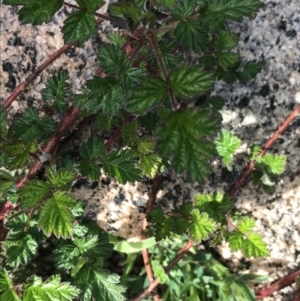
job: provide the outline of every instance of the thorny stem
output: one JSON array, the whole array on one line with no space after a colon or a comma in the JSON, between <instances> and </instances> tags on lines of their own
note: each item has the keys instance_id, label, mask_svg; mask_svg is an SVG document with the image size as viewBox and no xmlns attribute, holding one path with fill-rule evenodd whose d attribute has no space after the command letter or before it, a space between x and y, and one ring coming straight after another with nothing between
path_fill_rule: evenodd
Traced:
<instances>
[{"instance_id":1,"label":"thorny stem","mask_svg":"<svg viewBox=\"0 0 300 301\"><path fill-rule=\"evenodd\" d=\"M168 75L168 73L163 61L162 55L158 44L156 38L156 37L153 33L149 33L148 37L149 39L150 44L154 51L160 67L160 69L163 74L164 80L167 81ZM173 109L176 110L177 106L174 94L173 93L172 89L167 89L169 90L169 94L171 98Z\"/></svg>"}]
</instances>

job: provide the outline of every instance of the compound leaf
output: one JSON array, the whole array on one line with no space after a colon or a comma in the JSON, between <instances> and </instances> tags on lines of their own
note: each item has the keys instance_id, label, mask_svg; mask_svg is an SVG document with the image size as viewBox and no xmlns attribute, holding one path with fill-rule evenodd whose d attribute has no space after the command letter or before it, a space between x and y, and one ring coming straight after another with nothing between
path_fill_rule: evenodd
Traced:
<instances>
[{"instance_id":1,"label":"compound leaf","mask_svg":"<svg viewBox=\"0 0 300 301\"><path fill-rule=\"evenodd\" d=\"M131 96L127 102L127 110L134 114L142 114L154 106L158 104L165 98L167 91L167 87L166 83L159 78L149 77L150 78L145 78L141 84L134 88L132 98Z\"/></svg>"},{"instance_id":2,"label":"compound leaf","mask_svg":"<svg viewBox=\"0 0 300 301\"><path fill-rule=\"evenodd\" d=\"M191 221L189 226L190 234L191 238L195 241L198 242L203 239L208 239L210 234L217 228L217 226L213 219L210 219L207 213L201 213L200 215L200 211L198 209L194 209L191 213Z\"/></svg>"},{"instance_id":3,"label":"compound leaf","mask_svg":"<svg viewBox=\"0 0 300 301\"><path fill-rule=\"evenodd\" d=\"M189 97L201 94L212 88L213 82L213 76L211 73L207 73L203 72L202 67L198 66L193 67L188 69L186 66L182 66L170 74L167 82L170 86L175 94L180 96Z\"/></svg>"},{"instance_id":4,"label":"compound leaf","mask_svg":"<svg viewBox=\"0 0 300 301\"><path fill-rule=\"evenodd\" d=\"M21 187L19 191L20 199L20 203L22 208L31 208L37 204L39 202L49 193L51 189L50 185L45 182L38 180L34 180L26 182L25 182L23 186Z\"/></svg>"},{"instance_id":5,"label":"compound leaf","mask_svg":"<svg viewBox=\"0 0 300 301\"><path fill-rule=\"evenodd\" d=\"M253 256L255 258L268 256L269 255L269 251L267 249L266 243L262 240L262 236L260 234L254 233L250 233L245 239L242 249L243 252L245 256L249 258L249 257Z\"/></svg>"},{"instance_id":6,"label":"compound leaf","mask_svg":"<svg viewBox=\"0 0 300 301\"><path fill-rule=\"evenodd\" d=\"M229 245L233 252L235 252L242 249L243 244L244 242L244 238L242 233L235 231L229 233L229 236L227 240L229 244Z\"/></svg>"},{"instance_id":7,"label":"compound leaf","mask_svg":"<svg viewBox=\"0 0 300 301\"><path fill-rule=\"evenodd\" d=\"M245 235L251 231L252 231L254 226L255 226L255 221L251 218L245 218L237 224L237 227L239 231Z\"/></svg>"},{"instance_id":8,"label":"compound leaf","mask_svg":"<svg viewBox=\"0 0 300 301\"><path fill-rule=\"evenodd\" d=\"M188 20L186 21L180 21L177 26L174 34L176 38L181 45L184 50L188 51L192 49L195 53L204 52L208 49L210 43L209 42L209 37L208 33L204 30L198 20Z\"/></svg>"},{"instance_id":9,"label":"compound leaf","mask_svg":"<svg viewBox=\"0 0 300 301\"><path fill-rule=\"evenodd\" d=\"M116 178L119 183L124 184L128 181L132 183L141 179L141 173L137 166L130 156L127 150L120 150L118 151L113 151L106 156L102 158L101 163L103 163L104 169L110 177Z\"/></svg>"},{"instance_id":10,"label":"compound leaf","mask_svg":"<svg viewBox=\"0 0 300 301\"><path fill-rule=\"evenodd\" d=\"M216 151L212 143L205 137L215 134L218 130L218 121L212 117L208 111L200 111L195 108L172 112L169 114L164 124L164 128L157 131L157 136L158 140L157 145L157 151L164 157L168 157L173 156L173 163L176 171L181 172L187 169L187 174L191 181L196 181L203 182L211 170L210 164L206 161L211 158L212 158L216 155Z\"/></svg>"},{"instance_id":11,"label":"compound leaf","mask_svg":"<svg viewBox=\"0 0 300 301\"><path fill-rule=\"evenodd\" d=\"M49 182L51 183L54 188L58 189L70 183L75 179L76 175L76 174L73 170L61 169L58 172L56 169L56 165L55 167L54 165L50 167L47 172Z\"/></svg>"},{"instance_id":12,"label":"compound leaf","mask_svg":"<svg viewBox=\"0 0 300 301\"><path fill-rule=\"evenodd\" d=\"M121 48L113 45L102 47L101 47L99 51L98 56L100 63L100 67L104 70L106 74L111 76L115 76L127 70L130 66L130 62L126 57L126 56L125 52L120 49Z\"/></svg>"},{"instance_id":13,"label":"compound leaf","mask_svg":"<svg viewBox=\"0 0 300 301\"><path fill-rule=\"evenodd\" d=\"M260 156L256 158L258 165L262 165L266 167L269 172L275 175L277 175L281 174L284 170L285 165L286 161L286 156L284 155L272 154L268 153L263 157Z\"/></svg>"},{"instance_id":14,"label":"compound leaf","mask_svg":"<svg viewBox=\"0 0 300 301\"><path fill-rule=\"evenodd\" d=\"M94 33L97 24L94 16L92 12L85 11L81 10L80 10L73 13L65 20L64 25L61 31L64 35L64 41L66 44L71 42L75 42L77 41L81 43L83 43L89 36L90 35Z\"/></svg>"},{"instance_id":15,"label":"compound leaf","mask_svg":"<svg viewBox=\"0 0 300 301\"><path fill-rule=\"evenodd\" d=\"M60 282L61 280L59 274L51 277L44 282L43 283L41 278L36 276L31 277L28 281L24 286L24 295L23 300L26 301L41 301L39 300L48 301L58 300L63 301L68 301L78 296L79 292L78 289L67 282Z\"/></svg>"},{"instance_id":16,"label":"compound leaf","mask_svg":"<svg viewBox=\"0 0 300 301\"><path fill-rule=\"evenodd\" d=\"M112 274L96 265L89 264L87 263L82 267L76 275L76 279L79 286L84 293L83 300L86 301L90 300L92 295L95 301L109 300L110 301L124 301L126 300L123 294L125 291L125 287L116 284L119 283L119 276Z\"/></svg>"},{"instance_id":17,"label":"compound leaf","mask_svg":"<svg viewBox=\"0 0 300 301\"><path fill-rule=\"evenodd\" d=\"M39 227L43 230L45 234L49 236L52 232L56 237L71 237L73 232L72 229L72 215L70 210L75 204L74 200L64 192L58 191L53 194L53 195L46 203L42 209L38 222Z\"/></svg>"}]
</instances>

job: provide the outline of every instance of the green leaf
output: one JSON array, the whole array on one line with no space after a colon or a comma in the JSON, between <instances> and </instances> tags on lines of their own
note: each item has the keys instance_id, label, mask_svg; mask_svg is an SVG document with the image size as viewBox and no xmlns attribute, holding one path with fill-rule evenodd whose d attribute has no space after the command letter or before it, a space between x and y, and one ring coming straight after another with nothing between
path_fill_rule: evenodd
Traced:
<instances>
[{"instance_id":1,"label":"green leaf","mask_svg":"<svg viewBox=\"0 0 300 301\"><path fill-rule=\"evenodd\" d=\"M104 169L106 173L107 173L109 177L116 178L119 183L124 184L128 181L132 183L141 179L141 173L136 164L132 159L129 154L127 150L120 150L118 151L113 151L106 156L102 158L101 163L103 163Z\"/></svg>"},{"instance_id":2,"label":"green leaf","mask_svg":"<svg viewBox=\"0 0 300 301\"><path fill-rule=\"evenodd\" d=\"M104 142L101 138L93 136L89 138L87 142L83 143L80 149L80 153L83 159L84 158L86 160L92 160L96 159L102 155L104 150Z\"/></svg>"},{"instance_id":3,"label":"green leaf","mask_svg":"<svg viewBox=\"0 0 300 301\"><path fill-rule=\"evenodd\" d=\"M238 40L236 35L237 34L226 31L221 31L217 37L217 41L215 45L216 50L220 51L229 50L233 48L237 45Z\"/></svg>"},{"instance_id":4,"label":"green leaf","mask_svg":"<svg viewBox=\"0 0 300 301\"><path fill-rule=\"evenodd\" d=\"M5 134L6 133L7 119L7 114L3 107L1 105L0 107L0 142L1 140L1 136Z\"/></svg>"},{"instance_id":5,"label":"green leaf","mask_svg":"<svg viewBox=\"0 0 300 301\"><path fill-rule=\"evenodd\" d=\"M113 32L113 33L107 36L110 42L111 43L116 46L122 47L125 44L126 40L125 36L121 35L121 34L118 30L117 32Z\"/></svg>"},{"instance_id":6,"label":"green leaf","mask_svg":"<svg viewBox=\"0 0 300 301\"><path fill-rule=\"evenodd\" d=\"M173 92L177 95L186 97L190 97L201 94L212 88L213 82L214 82L212 73L204 73L201 66L196 66L188 69L185 65L176 70L171 73L167 81L168 85L172 88Z\"/></svg>"},{"instance_id":7,"label":"green leaf","mask_svg":"<svg viewBox=\"0 0 300 301\"><path fill-rule=\"evenodd\" d=\"M234 65L240 61L240 57L239 53L227 52L215 52L217 59L218 65L223 68L226 69L229 67Z\"/></svg>"},{"instance_id":8,"label":"green leaf","mask_svg":"<svg viewBox=\"0 0 300 301\"><path fill-rule=\"evenodd\" d=\"M100 67L104 70L106 74L111 76L115 76L127 70L130 66L130 62L126 57L126 53L120 49L120 47L112 45L108 46L105 46L100 48L98 55L98 56L100 63Z\"/></svg>"},{"instance_id":9,"label":"green leaf","mask_svg":"<svg viewBox=\"0 0 300 301\"><path fill-rule=\"evenodd\" d=\"M284 155L272 154L268 153L263 157L259 156L256 160L259 166L265 166L268 172L272 173L270 174L278 175L282 173L284 171L285 167L286 160L286 156Z\"/></svg>"},{"instance_id":10,"label":"green leaf","mask_svg":"<svg viewBox=\"0 0 300 301\"><path fill-rule=\"evenodd\" d=\"M67 243L66 241L66 243L59 247L58 249L54 250L53 254L51 257L55 263L55 264L58 269L65 270L69 270L76 266L77 261L78 262L80 255L79 249L72 243Z\"/></svg>"},{"instance_id":11,"label":"green leaf","mask_svg":"<svg viewBox=\"0 0 300 301\"><path fill-rule=\"evenodd\" d=\"M154 151L155 143L156 142L152 141L145 137L144 137L138 140L138 142L137 149L140 154L144 154L145 155L150 153Z\"/></svg>"},{"instance_id":12,"label":"green leaf","mask_svg":"<svg viewBox=\"0 0 300 301\"><path fill-rule=\"evenodd\" d=\"M209 40L209 36L208 34L197 20L188 20L186 21L180 21L177 26L174 33L177 40L185 51L189 51L192 50L197 53L206 52L210 44Z\"/></svg>"},{"instance_id":13,"label":"green leaf","mask_svg":"<svg viewBox=\"0 0 300 301\"><path fill-rule=\"evenodd\" d=\"M220 137L215 140L214 142L216 146L217 152L218 150L219 155L223 157L223 162L226 166L230 172L232 168L230 164L232 160L232 158L235 153L240 146L241 142L241 140L223 128L220 133Z\"/></svg>"},{"instance_id":14,"label":"green leaf","mask_svg":"<svg viewBox=\"0 0 300 301\"><path fill-rule=\"evenodd\" d=\"M22 208L26 209L27 208L31 208L44 199L46 195L50 192L51 188L49 184L45 182L38 180L31 180L33 181L28 181L24 183L24 185L20 188L19 192L20 198L19 202L20 202Z\"/></svg>"},{"instance_id":15,"label":"green leaf","mask_svg":"<svg viewBox=\"0 0 300 301\"><path fill-rule=\"evenodd\" d=\"M94 12L104 4L104 1L100 0L76 0L76 1L80 7L86 9L90 12Z\"/></svg>"},{"instance_id":16,"label":"green leaf","mask_svg":"<svg viewBox=\"0 0 300 301\"><path fill-rule=\"evenodd\" d=\"M140 252L141 251L145 249L149 248L155 245L158 242L156 242L154 237L152 237L147 239L146 239L139 242L128 242L124 240L120 241L116 244L115 243L114 249L115 251L127 254Z\"/></svg>"},{"instance_id":17,"label":"green leaf","mask_svg":"<svg viewBox=\"0 0 300 301\"><path fill-rule=\"evenodd\" d=\"M64 25L61 31L64 35L63 37L66 44L71 42L75 42L77 41L81 43L82 43L92 34L93 34L96 28L97 23L94 16L92 12L85 11L81 10L73 12L66 20L65 19Z\"/></svg>"},{"instance_id":18,"label":"green leaf","mask_svg":"<svg viewBox=\"0 0 300 301\"><path fill-rule=\"evenodd\" d=\"M0 294L1 300L6 301L21 301L21 300L13 289L12 284L12 283L6 270L5 269L1 269L3 270L0 270Z\"/></svg>"},{"instance_id":19,"label":"green leaf","mask_svg":"<svg viewBox=\"0 0 300 301\"><path fill-rule=\"evenodd\" d=\"M194 0L180 0L182 1L177 1L177 6L173 9L172 14L172 15L174 18L179 20L182 19L184 20L189 18L192 14L195 9L196 5L196 1Z\"/></svg>"},{"instance_id":20,"label":"green leaf","mask_svg":"<svg viewBox=\"0 0 300 301\"><path fill-rule=\"evenodd\" d=\"M194 241L199 242L203 239L208 239L210 234L217 228L217 226L213 219L210 219L207 213L201 213L200 215L200 211L198 209L194 209L191 213L191 221L189 226L190 234L191 237Z\"/></svg>"},{"instance_id":21,"label":"green leaf","mask_svg":"<svg viewBox=\"0 0 300 301\"><path fill-rule=\"evenodd\" d=\"M151 262L153 270L155 274L156 278L158 278L159 282L160 283L162 284L166 282L169 278L165 271L163 267L158 261L154 260L151 261Z\"/></svg>"},{"instance_id":22,"label":"green leaf","mask_svg":"<svg viewBox=\"0 0 300 301\"><path fill-rule=\"evenodd\" d=\"M97 163L86 160L81 160L79 167L81 172L82 176L86 176L90 178L92 181L96 181L99 180L101 173L100 167Z\"/></svg>"},{"instance_id":23,"label":"green leaf","mask_svg":"<svg viewBox=\"0 0 300 301\"><path fill-rule=\"evenodd\" d=\"M52 104L52 108L59 113L63 113L68 107L68 103L67 100L70 94L70 85L67 81L69 77L68 73L69 72L65 70L61 70L57 75L52 77L47 80L46 86L41 92L43 98L48 101L48 103Z\"/></svg>"},{"instance_id":24,"label":"green leaf","mask_svg":"<svg viewBox=\"0 0 300 301\"><path fill-rule=\"evenodd\" d=\"M256 160L256 158L260 155L262 150L260 146L256 145L252 145L250 148L251 154L250 152L249 159L251 161Z\"/></svg>"},{"instance_id":25,"label":"green leaf","mask_svg":"<svg viewBox=\"0 0 300 301\"><path fill-rule=\"evenodd\" d=\"M163 101L167 93L167 87L166 83L159 78L150 77L144 79L142 83L133 90L133 94L131 98L127 102L127 110L134 114L144 114L149 109Z\"/></svg>"},{"instance_id":26,"label":"green leaf","mask_svg":"<svg viewBox=\"0 0 300 301\"><path fill-rule=\"evenodd\" d=\"M122 285L117 285L119 282L119 276L113 274L109 274L107 270L102 269L96 265L89 264L85 264L76 275L76 279L79 286L84 293L82 300L87 301L91 299L92 296L95 301L101 301L105 300L114 301L125 301L126 299L123 295L125 289Z\"/></svg>"},{"instance_id":27,"label":"green leaf","mask_svg":"<svg viewBox=\"0 0 300 301\"><path fill-rule=\"evenodd\" d=\"M52 134L55 129L55 124L54 120L50 119L51 118L45 117L39 118L37 110L34 108L27 108L19 119L14 122L10 129L11 137L15 139L18 139L24 142L27 142L32 139L37 139L38 143L48 138Z\"/></svg>"},{"instance_id":28,"label":"green leaf","mask_svg":"<svg viewBox=\"0 0 300 301\"><path fill-rule=\"evenodd\" d=\"M58 171L57 172L56 167L57 166L53 165L47 170L48 179L52 186L57 189L61 188L66 185L71 183L75 178L76 177L76 173L73 170L61 169Z\"/></svg>"},{"instance_id":29,"label":"green leaf","mask_svg":"<svg viewBox=\"0 0 300 301\"><path fill-rule=\"evenodd\" d=\"M140 167L143 172L147 177L152 178L154 177L158 170L159 165L162 161L162 160L157 154L153 153L149 154L140 156Z\"/></svg>"},{"instance_id":30,"label":"green leaf","mask_svg":"<svg viewBox=\"0 0 300 301\"><path fill-rule=\"evenodd\" d=\"M245 218L237 224L237 227L239 231L245 235L251 231L252 231L254 226L255 226L255 221L251 218Z\"/></svg>"},{"instance_id":31,"label":"green leaf","mask_svg":"<svg viewBox=\"0 0 300 301\"><path fill-rule=\"evenodd\" d=\"M204 212L208 213L209 217L213 219L218 222L222 223L225 220L226 216L225 216L233 206L233 204L230 198L227 194L223 194L217 191L212 194L197 194L195 197L195 204L196 208L200 210L200 212Z\"/></svg>"},{"instance_id":32,"label":"green leaf","mask_svg":"<svg viewBox=\"0 0 300 301\"><path fill-rule=\"evenodd\" d=\"M216 154L216 150L212 143L208 140L206 136L214 135L218 130L218 121L212 117L208 111L200 111L195 108L191 108L170 113L164 124L163 129L157 131L157 136L158 140L157 145L157 151L163 157L173 157L173 161L174 167L177 172L181 172L187 169L187 174L191 181L195 181L204 182L205 179L211 171L211 167L207 160L214 157Z\"/></svg>"},{"instance_id":33,"label":"green leaf","mask_svg":"<svg viewBox=\"0 0 300 301\"><path fill-rule=\"evenodd\" d=\"M78 289L71 285L67 282L61 282L60 275L56 275L51 277L44 282L43 283L41 278L36 276L31 277L24 286L24 292L23 301L39 301L41 300L46 301L52 301L56 300L63 301L69 301L77 297L79 293Z\"/></svg>"},{"instance_id":34,"label":"green leaf","mask_svg":"<svg viewBox=\"0 0 300 301\"><path fill-rule=\"evenodd\" d=\"M243 249L242 250L245 256L249 258L249 257L253 256L255 258L268 256L269 254L269 250L268 252L266 244L267 243L263 242L262 237L260 234L254 233L248 234L243 245Z\"/></svg>"},{"instance_id":35,"label":"green leaf","mask_svg":"<svg viewBox=\"0 0 300 301\"><path fill-rule=\"evenodd\" d=\"M261 61L256 62L254 61L250 61L248 62L247 62L242 71L238 72L236 75L237 79L242 82L245 82L249 80L254 78L258 73L260 73L265 64L265 62Z\"/></svg>"},{"instance_id":36,"label":"green leaf","mask_svg":"<svg viewBox=\"0 0 300 301\"><path fill-rule=\"evenodd\" d=\"M19 21L23 24L31 23L33 26L42 24L43 22L48 23L53 15L61 8L63 4L63 0L26 0L22 1L12 1L18 4L25 5L18 13L19 17ZM6 1L8 5L11 1Z\"/></svg>"},{"instance_id":37,"label":"green leaf","mask_svg":"<svg viewBox=\"0 0 300 301\"><path fill-rule=\"evenodd\" d=\"M53 195L46 203L42 209L39 218L38 223L39 227L43 230L45 234L49 236L52 232L56 237L65 237L63 238L71 237L73 232L72 229L72 215L69 209L74 206L74 200L64 192L58 191L53 194Z\"/></svg>"},{"instance_id":38,"label":"green leaf","mask_svg":"<svg viewBox=\"0 0 300 301\"><path fill-rule=\"evenodd\" d=\"M238 251L243 249L242 248L244 243L244 238L242 233L235 231L229 233L229 236L227 240L232 251L234 252Z\"/></svg>"},{"instance_id":39,"label":"green leaf","mask_svg":"<svg viewBox=\"0 0 300 301\"><path fill-rule=\"evenodd\" d=\"M136 119L132 121L124 125L124 126L122 129L122 137L123 143L127 146L132 147L136 145L136 143L138 143L137 131L139 130L139 124Z\"/></svg>"},{"instance_id":40,"label":"green leaf","mask_svg":"<svg viewBox=\"0 0 300 301\"><path fill-rule=\"evenodd\" d=\"M29 261L37 252L38 245L31 235L27 233L22 233L22 235L19 239L19 240L12 243L9 240L9 236L8 239L9 247L6 249L6 253L9 255L6 262L8 265L14 268L18 267L20 265L24 265L28 263ZM4 249L5 247L5 242L4 244Z\"/></svg>"}]
</instances>

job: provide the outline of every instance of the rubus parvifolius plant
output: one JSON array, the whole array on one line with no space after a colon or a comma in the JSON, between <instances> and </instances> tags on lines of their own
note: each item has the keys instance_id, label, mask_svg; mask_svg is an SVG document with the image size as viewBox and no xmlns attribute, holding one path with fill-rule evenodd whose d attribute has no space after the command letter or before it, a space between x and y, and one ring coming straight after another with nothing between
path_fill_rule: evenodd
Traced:
<instances>
[{"instance_id":1,"label":"rubus parvifolius plant","mask_svg":"<svg viewBox=\"0 0 300 301\"><path fill-rule=\"evenodd\" d=\"M52 16L65 5L75 9L65 21L61 30L66 45L52 56L5 100L0 110L0 171L2 198L0 214L0 237L2 241L0 281L0 300L126 300L126 285L134 285L128 281L119 285L119 276L105 269L105 258L110 255L114 247L106 233L84 217L84 203L73 199L68 193L73 181L81 175L97 182L102 172L121 183L141 181L144 176L154 180L145 214L150 226L143 228L143 238L150 237L138 243L129 243L121 252L142 252L150 288L133 300L143 300L153 291L153 298L159 301L159 291L154 290L160 281L195 244L210 238L214 247L224 240L228 241L233 251L241 250L246 257L268 256L268 252L261 236L253 231L254 225L253 219L236 215L231 198L244 179L244 174L228 193L198 194L193 202L188 202L167 215L160 208L152 208L159 185L161 170L173 168L178 173L185 172L189 180L203 183L212 171L210 162L219 156L230 171L233 157L240 144L239 139L221 127L222 117L219 112L224 102L220 97L210 97L216 79L230 83L237 80L244 82L251 79L262 69L264 63L251 61L244 63L236 51L237 37L227 29L227 20L240 22L243 16L253 17L263 3L257 0L181 0L131 0L108 4L108 14L102 15L96 12L104 3L98 0L76 0L77 6L58 0L3 0L4 5L22 6L18 12L20 23L38 25L49 22ZM47 112L40 112L30 107L15 121L8 120L6 110L17 97L49 64L70 47L82 47L84 41L96 32L97 23L107 20L119 27L119 31L108 36L110 43L98 49L99 73L87 81L80 94L73 95L70 88L68 70L62 70L48 80L41 94L48 107ZM252 169L256 160L260 165L260 174L254 182L272 187L271 177L284 171L285 156L264 155L276 138L267 143L262 150L254 146L246 176ZM189 240L167 267L156 268L154 275L147 248L175 234L188 235ZM75 135L74 124L80 118L77 132L90 122L93 129L109 131L111 137L105 142L100 136L92 136L80 146L79 154L71 156L66 147ZM245 295L236 293L237 300L254 300L254 294ZM206 98L205 102L196 106L195 101L200 95ZM196 297L191 290L186 300ZM41 255L46 248L49 254L45 258ZM285 123L278 131L282 132L289 123ZM115 249L119 250L119 244L115 241Z\"/></svg>"}]
</instances>

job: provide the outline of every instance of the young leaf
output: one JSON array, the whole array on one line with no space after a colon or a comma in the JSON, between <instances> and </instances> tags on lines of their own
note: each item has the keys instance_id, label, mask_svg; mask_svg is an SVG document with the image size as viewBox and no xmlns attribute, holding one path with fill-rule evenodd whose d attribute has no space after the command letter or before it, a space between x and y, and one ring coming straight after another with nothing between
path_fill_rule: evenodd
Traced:
<instances>
[{"instance_id":1,"label":"young leaf","mask_svg":"<svg viewBox=\"0 0 300 301\"><path fill-rule=\"evenodd\" d=\"M158 170L159 165L162 161L162 160L158 155L154 153L150 153L150 154L140 156L140 167L143 172L147 177L152 178L154 177Z\"/></svg>"},{"instance_id":2,"label":"young leaf","mask_svg":"<svg viewBox=\"0 0 300 301\"><path fill-rule=\"evenodd\" d=\"M148 138L145 137L138 140L138 142L137 149L140 154L144 154L145 155L150 153L154 151L155 143L155 142L148 139Z\"/></svg>"},{"instance_id":3,"label":"young leaf","mask_svg":"<svg viewBox=\"0 0 300 301\"><path fill-rule=\"evenodd\" d=\"M185 65L176 70L171 73L167 81L168 85L172 88L173 92L177 95L186 97L190 97L201 94L212 88L213 82L213 77L211 73L204 73L201 66L196 66L188 69Z\"/></svg>"},{"instance_id":4,"label":"young leaf","mask_svg":"<svg viewBox=\"0 0 300 301\"><path fill-rule=\"evenodd\" d=\"M13 289L13 286L10 278L6 270L5 269L1 269L3 270L0 270L0 294L1 300L14 301L21 301L17 294Z\"/></svg>"},{"instance_id":5,"label":"young leaf","mask_svg":"<svg viewBox=\"0 0 300 301\"><path fill-rule=\"evenodd\" d=\"M123 294L125 291L125 287L116 284L119 282L119 276L113 274L109 274L109 272L94 264L85 264L79 271L75 276L78 284L84 294L82 300L85 301L91 300L91 296L96 301L108 300L111 301L124 301L126 300Z\"/></svg>"},{"instance_id":6,"label":"young leaf","mask_svg":"<svg viewBox=\"0 0 300 301\"><path fill-rule=\"evenodd\" d=\"M72 229L72 215L70 210L74 205L74 200L69 196L65 193L60 191L56 191L53 195L46 203L42 209L39 218L38 223L39 227L43 230L45 234L49 236L52 232L56 237L71 237L73 232Z\"/></svg>"},{"instance_id":7,"label":"young leaf","mask_svg":"<svg viewBox=\"0 0 300 301\"><path fill-rule=\"evenodd\" d=\"M103 163L104 169L111 178L116 178L119 183L124 184L128 181L132 183L141 179L141 173L136 164L129 155L128 151L124 150L120 150L118 151L113 151L106 156L102 158L101 163Z\"/></svg>"},{"instance_id":8,"label":"young leaf","mask_svg":"<svg viewBox=\"0 0 300 301\"><path fill-rule=\"evenodd\" d=\"M45 117L39 118L37 110L34 108L27 108L19 119L14 122L10 129L11 137L22 141L27 142L32 139L37 139L38 143L48 138L55 129L55 124L54 120L50 119L51 118Z\"/></svg>"},{"instance_id":9,"label":"young leaf","mask_svg":"<svg viewBox=\"0 0 300 301\"><path fill-rule=\"evenodd\" d=\"M130 62L126 57L126 56L125 52L120 49L121 48L113 45L109 45L111 46L105 46L100 48L98 55L98 56L100 63L100 67L104 70L107 75L114 76L118 75L123 72L130 68Z\"/></svg>"},{"instance_id":10,"label":"young leaf","mask_svg":"<svg viewBox=\"0 0 300 301\"><path fill-rule=\"evenodd\" d=\"M268 153L263 157L259 156L256 160L259 165L264 165L271 174L277 175L281 174L284 170L285 165L286 161L286 156L284 155L273 154L275 155Z\"/></svg>"},{"instance_id":11,"label":"young leaf","mask_svg":"<svg viewBox=\"0 0 300 301\"><path fill-rule=\"evenodd\" d=\"M20 202L22 208L26 209L27 208L31 208L37 204L39 202L44 199L45 196L50 192L51 188L49 184L45 182L38 180L33 180L31 181L25 182L23 186L20 188L19 192L20 198L19 202Z\"/></svg>"},{"instance_id":12,"label":"young leaf","mask_svg":"<svg viewBox=\"0 0 300 301\"><path fill-rule=\"evenodd\" d=\"M226 166L229 171L232 169L230 164L232 160L232 158L234 154L240 146L241 142L242 141L226 130L222 128L220 135L221 136L214 141L217 150L219 154L219 155L223 157L223 162Z\"/></svg>"},{"instance_id":13,"label":"young leaf","mask_svg":"<svg viewBox=\"0 0 300 301\"><path fill-rule=\"evenodd\" d=\"M250 233L245 240L242 250L245 256L249 258L249 257L253 256L255 258L268 256L269 254L269 250L268 252L266 244L267 243L263 242L262 237L260 234L254 233Z\"/></svg>"},{"instance_id":14,"label":"young leaf","mask_svg":"<svg viewBox=\"0 0 300 301\"><path fill-rule=\"evenodd\" d=\"M65 70L61 70L57 75L52 77L47 80L46 87L41 91L43 98L52 104L52 108L59 113L63 113L68 107L67 97L68 98L70 94L70 85L67 81L69 77L68 73L69 72Z\"/></svg>"},{"instance_id":15,"label":"young leaf","mask_svg":"<svg viewBox=\"0 0 300 301\"><path fill-rule=\"evenodd\" d=\"M171 112L168 116L163 129L157 131L158 142L157 143L157 151L164 157L169 157L173 156L173 163L176 171L181 172L187 169L187 174L191 181L196 181L203 182L211 170L210 164L206 161L214 157L216 153L214 146L207 140L206 136L215 134L218 129L218 121L210 116L209 112L205 111L201 112L194 108Z\"/></svg>"},{"instance_id":16,"label":"young leaf","mask_svg":"<svg viewBox=\"0 0 300 301\"><path fill-rule=\"evenodd\" d=\"M194 209L191 213L191 221L189 227L190 235L193 240L197 242L201 242L199 241L203 239L208 239L210 234L217 228L217 226L213 219L210 219L207 213L200 213L198 209Z\"/></svg>"},{"instance_id":17,"label":"young leaf","mask_svg":"<svg viewBox=\"0 0 300 301\"><path fill-rule=\"evenodd\" d=\"M47 171L48 179L52 186L57 189L61 188L66 185L70 183L75 179L76 175L76 174L74 171L65 169L61 169L58 171L56 170L56 166L52 165Z\"/></svg>"},{"instance_id":18,"label":"young leaf","mask_svg":"<svg viewBox=\"0 0 300 301\"><path fill-rule=\"evenodd\" d=\"M154 106L160 103L165 98L167 91L167 86L165 82L158 78L150 77L144 79L142 83L133 90L133 94L131 98L127 102L127 110L134 114L144 114L148 110Z\"/></svg>"},{"instance_id":19,"label":"young leaf","mask_svg":"<svg viewBox=\"0 0 300 301\"><path fill-rule=\"evenodd\" d=\"M104 142L101 138L93 136L89 138L87 142L83 143L80 149L80 153L83 159L84 158L86 160L94 160L96 159L103 154L104 148Z\"/></svg>"},{"instance_id":20,"label":"young leaf","mask_svg":"<svg viewBox=\"0 0 300 301\"><path fill-rule=\"evenodd\" d=\"M23 24L31 23L33 25L39 25L45 22L45 23L49 22L52 16L61 8L63 4L63 0L53 0L49 1L45 0L24 0L20 1L10 0L6 0L2 3L13 5L24 5L22 9L18 13L20 22Z\"/></svg>"},{"instance_id":21,"label":"young leaf","mask_svg":"<svg viewBox=\"0 0 300 301\"><path fill-rule=\"evenodd\" d=\"M79 292L77 288L71 285L67 282L61 282L60 275L56 275L51 277L44 282L43 283L41 278L36 276L31 277L24 286L24 292L23 301L41 301L39 300L48 301L58 300L63 301L69 301L78 296Z\"/></svg>"},{"instance_id":22,"label":"young leaf","mask_svg":"<svg viewBox=\"0 0 300 301\"><path fill-rule=\"evenodd\" d=\"M208 49L209 45L209 37L208 33L204 30L199 21L195 20L189 20L191 19L188 20L179 22L174 33L177 40L181 45L183 49L187 51L192 50L197 53L204 52Z\"/></svg>"},{"instance_id":23,"label":"young leaf","mask_svg":"<svg viewBox=\"0 0 300 301\"><path fill-rule=\"evenodd\" d=\"M64 25L61 31L62 31L65 44L72 42L78 42L83 43L90 35L94 33L97 24L94 16L93 13L86 11L81 10L74 12L65 20Z\"/></svg>"},{"instance_id":24,"label":"young leaf","mask_svg":"<svg viewBox=\"0 0 300 301\"><path fill-rule=\"evenodd\" d=\"M253 144L250 148L251 152L249 156L249 160L251 161L256 160L256 158L260 155L262 150L260 146L254 145Z\"/></svg>"},{"instance_id":25,"label":"young leaf","mask_svg":"<svg viewBox=\"0 0 300 301\"><path fill-rule=\"evenodd\" d=\"M239 231L245 235L251 231L252 231L254 226L255 226L255 221L251 218L245 218L237 224L237 227Z\"/></svg>"},{"instance_id":26,"label":"young leaf","mask_svg":"<svg viewBox=\"0 0 300 301\"><path fill-rule=\"evenodd\" d=\"M244 237L243 234L237 231L234 231L229 233L229 238L228 236L227 240L232 251L235 252L239 250L242 250L243 245L244 241Z\"/></svg>"},{"instance_id":27,"label":"young leaf","mask_svg":"<svg viewBox=\"0 0 300 301\"><path fill-rule=\"evenodd\" d=\"M158 278L160 283L162 284L166 282L169 278L165 271L164 270L163 266L157 261L156 260L152 260L151 263L152 263L152 267L154 271L156 278Z\"/></svg>"}]
</instances>

